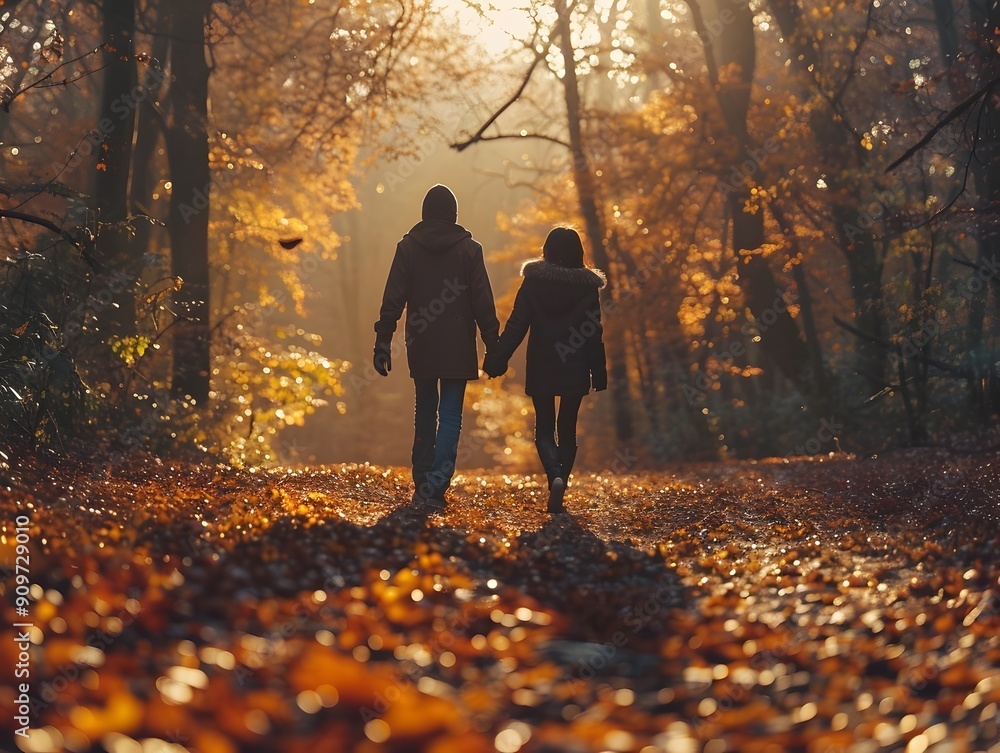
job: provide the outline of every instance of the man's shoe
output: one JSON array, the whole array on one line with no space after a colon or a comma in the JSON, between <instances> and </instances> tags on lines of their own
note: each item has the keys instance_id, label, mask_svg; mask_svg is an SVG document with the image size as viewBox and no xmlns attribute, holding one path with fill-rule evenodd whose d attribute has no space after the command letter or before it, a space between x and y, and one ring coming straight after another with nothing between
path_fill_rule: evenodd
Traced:
<instances>
[{"instance_id":1,"label":"man's shoe","mask_svg":"<svg viewBox=\"0 0 1000 753\"><path fill-rule=\"evenodd\" d=\"M420 492L415 490L412 495L410 500L411 504L417 507L424 507L433 508L439 510L444 510L447 506L447 502L443 496L433 497L423 497Z\"/></svg>"},{"instance_id":2,"label":"man's shoe","mask_svg":"<svg viewBox=\"0 0 1000 753\"><path fill-rule=\"evenodd\" d=\"M438 498L429 498L422 501L428 507L441 511L446 510L447 504L446 498L445 500L443 496Z\"/></svg>"}]
</instances>

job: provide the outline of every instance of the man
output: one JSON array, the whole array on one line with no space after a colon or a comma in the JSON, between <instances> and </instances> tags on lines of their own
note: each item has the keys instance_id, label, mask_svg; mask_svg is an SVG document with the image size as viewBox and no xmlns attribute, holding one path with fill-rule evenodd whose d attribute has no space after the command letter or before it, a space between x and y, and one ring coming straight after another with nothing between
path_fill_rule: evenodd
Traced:
<instances>
[{"instance_id":1,"label":"man","mask_svg":"<svg viewBox=\"0 0 1000 753\"><path fill-rule=\"evenodd\" d=\"M385 377L391 369L391 340L404 307L407 311L405 338L409 370L415 386L415 427L412 457L415 503L426 502L441 509L446 505L445 496L455 470L466 382L479 377L476 331L477 327L487 348L494 345L498 337L499 323L481 246L457 220L457 200L450 188L437 184L428 191L422 204L422 219L399 241L385 287L379 321L375 324L376 338L373 361L376 371Z\"/></svg>"}]
</instances>

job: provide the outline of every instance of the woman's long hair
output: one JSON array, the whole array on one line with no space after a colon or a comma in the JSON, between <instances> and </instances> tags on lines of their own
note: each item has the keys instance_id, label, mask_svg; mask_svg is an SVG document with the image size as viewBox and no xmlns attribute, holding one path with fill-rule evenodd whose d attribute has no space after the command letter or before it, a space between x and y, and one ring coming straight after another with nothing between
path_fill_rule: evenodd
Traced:
<instances>
[{"instance_id":1,"label":"woman's long hair","mask_svg":"<svg viewBox=\"0 0 1000 753\"><path fill-rule=\"evenodd\" d=\"M551 230L543 245L543 257L545 261L567 268L584 268L584 251L581 239L577 231L570 228L556 227Z\"/></svg>"}]
</instances>

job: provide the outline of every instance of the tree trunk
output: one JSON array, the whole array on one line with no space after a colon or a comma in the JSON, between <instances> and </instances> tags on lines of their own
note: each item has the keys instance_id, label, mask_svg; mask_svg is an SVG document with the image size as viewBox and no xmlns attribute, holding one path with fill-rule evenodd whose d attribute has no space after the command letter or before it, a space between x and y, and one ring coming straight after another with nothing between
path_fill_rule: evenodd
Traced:
<instances>
[{"instance_id":1,"label":"tree trunk","mask_svg":"<svg viewBox=\"0 0 1000 753\"><path fill-rule=\"evenodd\" d=\"M565 71L562 81L566 107L573 176L586 234L595 265L606 272L609 284L602 290L602 298L608 313L614 312L613 285L614 276L598 207L593 173L583 145L582 130L582 111L572 43L570 18L574 4L574 0L568 0L559 10L557 30ZM631 401L624 332L619 316L610 316L605 332L605 340L609 365L609 388L611 396L616 438L619 445L627 446L633 436Z\"/></svg>"},{"instance_id":2,"label":"tree trunk","mask_svg":"<svg viewBox=\"0 0 1000 753\"><path fill-rule=\"evenodd\" d=\"M800 308L800 316L803 326L803 333L816 393L819 399L818 407L822 415L827 415L832 402L824 361L823 352L815 317L811 292L803 268L803 261L794 265L792 272L798 294L798 301ZM772 206L772 212L782 232L788 239L794 257L802 257L801 251L795 231L780 205L776 201Z\"/></svg>"},{"instance_id":3,"label":"tree trunk","mask_svg":"<svg viewBox=\"0 0 1000 753\"><path fill-rule=\"evenodd\" d=\"M345 323L341 333L347 340L341 344L344 352L348 353L355 363L363 363L370 355L370 339L362 322L367 322L368 314L367 301L363 301L361 291L365 290L362 282L361 263L367 257L362 251L364 235L364 229L361 212L348 212L342 218L351 243L337 258L340 292L337 297L342 309L338 313Z\"/></svg>"},{"instance_id":4,"label":"tree trunk","mask_svg":"<svg viewBox=\"0 0 1000 753\"><path fill-rule=\"evenodd\" d=\"M135 305L135 281L139 274L132 235L129 229L129 185L132 169L132 149L135 132L134 92L137 78L134 49L136 11L135 0L105 0L101 5L104 45L104 71L97 131L101 136L93 185L94 203L98 219L97 248L104 267L112 277L102 281L110 293L112 303L98 314L96 335L103 344L134 337L137 331ZM107 357L105 366L113 405L122 406L129 381L124 362L110 349L102 346L98 351Z\"/></svg>"},{"instance_id":5,"label":"tree trunk","mask_svg":"<svg viewBox=\"0 0 1000 753\"><path fill-rule=\"evenodd\" d=\"M160 66L165 65L169 50L169 41L164 35L154 38L153 57L142 84L146 96L137 111L136 137L133 156L134 167L130 189L130 204L133 215L154 216L152 195L156 187L159 162L156 157L156 150L161 141L162 129L160 120L154 111L154 103L161 100L164 75ZM153 236L153 227L148 220L135 223L135 247L137 255L141 256L148 252Z\"/></svg>"},{"instance_id":6,"label":"tree trunk","mask_svg":"<svg viewBox=\"0 0 1000 753\"><path fill-rule=\"evenodd\" d=\"M172 272L184 282L174 299L178 320L174 326L173 378L171 392L175 399L189 398L200 404L208 399L210 379L210 354L208 236L211 181L207 127L209 70L206 58L205 27L210 0L171 0L168 11L172 38L170 64L173 80L171 91L172 118L166 133L166 139L172 187L167 226L171 244Z\"/></svg>"},{"instance_id":7,"label":"tree trunk","mask_svg":"<svg viewBox=\"0 0 1000 753\"><path fill-rule=\"evenodd\" d=\"M739 262L739 274L747 306L759 326L762 350L785 376L789 378L805 394L811 390L805 375L808 353L796 323L785 306L782 293L766 259L755 252L765 241L763 211L747 212L745 207L752 199L751 187L744 180L737 185L727 184L727 209L732 222L732 251ZM741 154L754 154L746 123L755 66L755 42L752 10L745 4L727 5L725 18L713 3L710 23L705 20L700 4L692 0L689 4L698 31L703 41L708 69L727 126L741 148ZM729 182L732 170L726 169L721 180ZM717 45L710 29L719 29ZM718 73L721 69L728 71L723 80Z\"/></svg>"},{"instance_id":8,"label":"tree trunk","mask_svg":"<svg viewBox=\"0 0 1000 753\"><path fill-rule=\"evenodd\" d=\"M858 209L835 204L833 208L833 218L837 226L840 245L845 257L854 301L854 321L857 328L879 340L885 338L885 317L882 308L882 262L873 237L869 231L857 232ZM863 339L857 342L861 374L867 377L872 387L880 390L887 384L885 352L876 340ZM842 184L830 174L825 178L831 190Z\"/></svg>"},{"instance_id":9,"label":"tree trunk","mask_svg":"<svg viewBox=\"0 0 1000 753\"><path fill-rule=\"evenodd\" d=\"M956 60L958 49L958 36L955 23L956 14L951 0L933 0L933 7L939 35L939 44L944 60L946 68L950 69Z\"/></svg>"},{"instance_id":10,"label":"tree trunk","mask_svg":"<svg viewBox=\"0 0 1000 753\"><path fill-rule=\"evenodd\" d=\"M996 341L986 342L984 336L984 322L988 312L992 313L995 323L1000 317L1000 288L996 283L1000 261L1000 92L995 85L983 101L981 121L983 126L973 163L978 200L978 254L976 274L981 276L992 275L992 282L984 282L979 292L973 294L970 326L974 339L972 345L976 350L975 362L983 365L979 382L984 413L993 416L1000 414L1000 374L996 366ZM992 62L992 66L983 65L984 70L996 70L1000 57L995 45L996 29L1000 27L1000 5L995 2L973 4L973 23L977 28L980 54Z\"/></svg>"},{"instance_id":11,"label":"tree trunk","mask_svg":"<svg viewBox=\"0 0 1000 753\"><path fill-rule=\"evenodd\" d=\"M133 99L137 76L133 46L136 20L135 0L105 0L102 5L103 25L102 33L106 47L103 86L97 129L102 136L94 185L95 203L99 218L97 248L105 268L116 277L116 284L108 284L113 303L98 315L98 333L103 342L134 337L137 331L135 303L135 282L140 272L141 262L137 260L133 240L128 224L130 213L129 193L136 119ZM102 348L99 352L107 354L112 391L112 402L120 405L128 382L123 363L113 352Z\"/></svg>"},{"instance_id":12,"label":"tree trunk","mask_svg":"<svg viewBox=\"0 0 1000 753\"><path fill-rule=\"evenodd\" d=\"M129 188L136 117L132 96L137 82L137 74L132 46L135 32L135 0L106 0L103 4L103 33L107 47L99 125L104 136L95 186L96 200L103 224L124 222L129 216ZM115 256L117 252L123 252L125 245L121 241L129 235L121 232L121 228L113 228L103 245L110 261L123 261Z\"/></svg>"},{"instance_id":13,"label":"tree trunk","mask_svg":"<svg viewBox=\"0 0 1000 753\"><path fill-rule=\"evenodd\" d=\"M858 224L866 218L859 205L834 201L831 212L842 252L848 265L854 303L854 321L856 327L878 339L884 339L884 320L881 283L882 263L872 232ZM862 168L865 153L841 121L841 115L831 107L813 110L811 124L821 150L818 156L828 168L826 180L831 197L847 196L858 199L856 186L848 185L838 175L852 164ZM772 0L770 6L790 48L792 65L803 75L811 78L820 63L813 40L801 21L801 12L796 0ZM882 389L887 383L884 352L875 340L859 340L858 345L860 372L867 377L873 389Z\"/></svg>"}]
</instances>

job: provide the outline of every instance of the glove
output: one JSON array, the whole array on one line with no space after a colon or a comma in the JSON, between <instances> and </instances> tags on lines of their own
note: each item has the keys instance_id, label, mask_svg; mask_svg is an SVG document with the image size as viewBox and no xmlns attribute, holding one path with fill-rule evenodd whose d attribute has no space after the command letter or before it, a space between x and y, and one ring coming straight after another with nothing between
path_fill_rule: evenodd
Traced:
<instances>
[{"instance_id":1,"label":"glove","mask_svg":"<svg viewBox=\"0 0 1000 753\"><path fill-rule=\"evenodd\" d=\"M495 353L487 352L483 364L483 370L489 377L494 378L501 376L507 372L508 368L508 363L504 361Z\"/></svg>"},{"instance_id":2,"label":"glove","mask_svg":"<svg viewBox=\"0 0 1000 753\"><path fill-rule=\"evenodd\" d=\"M387 345L378 341L375 346L373 358L373 364L375 371L384 377L388 376L388 372L391 371L391 348Z\"/></svg>"},{"instance_id":3,"label":"glove","mask_svg":"<svg viewBox=\"0 0 1000 753\"><path fill-rule=\"evenodd\" d=\"M593 370L591 374L592 380L592 386L595 391L603 391L607 389L608 385L608 377L606 369L601 370Z\"/></svg>"}]
</instances>

